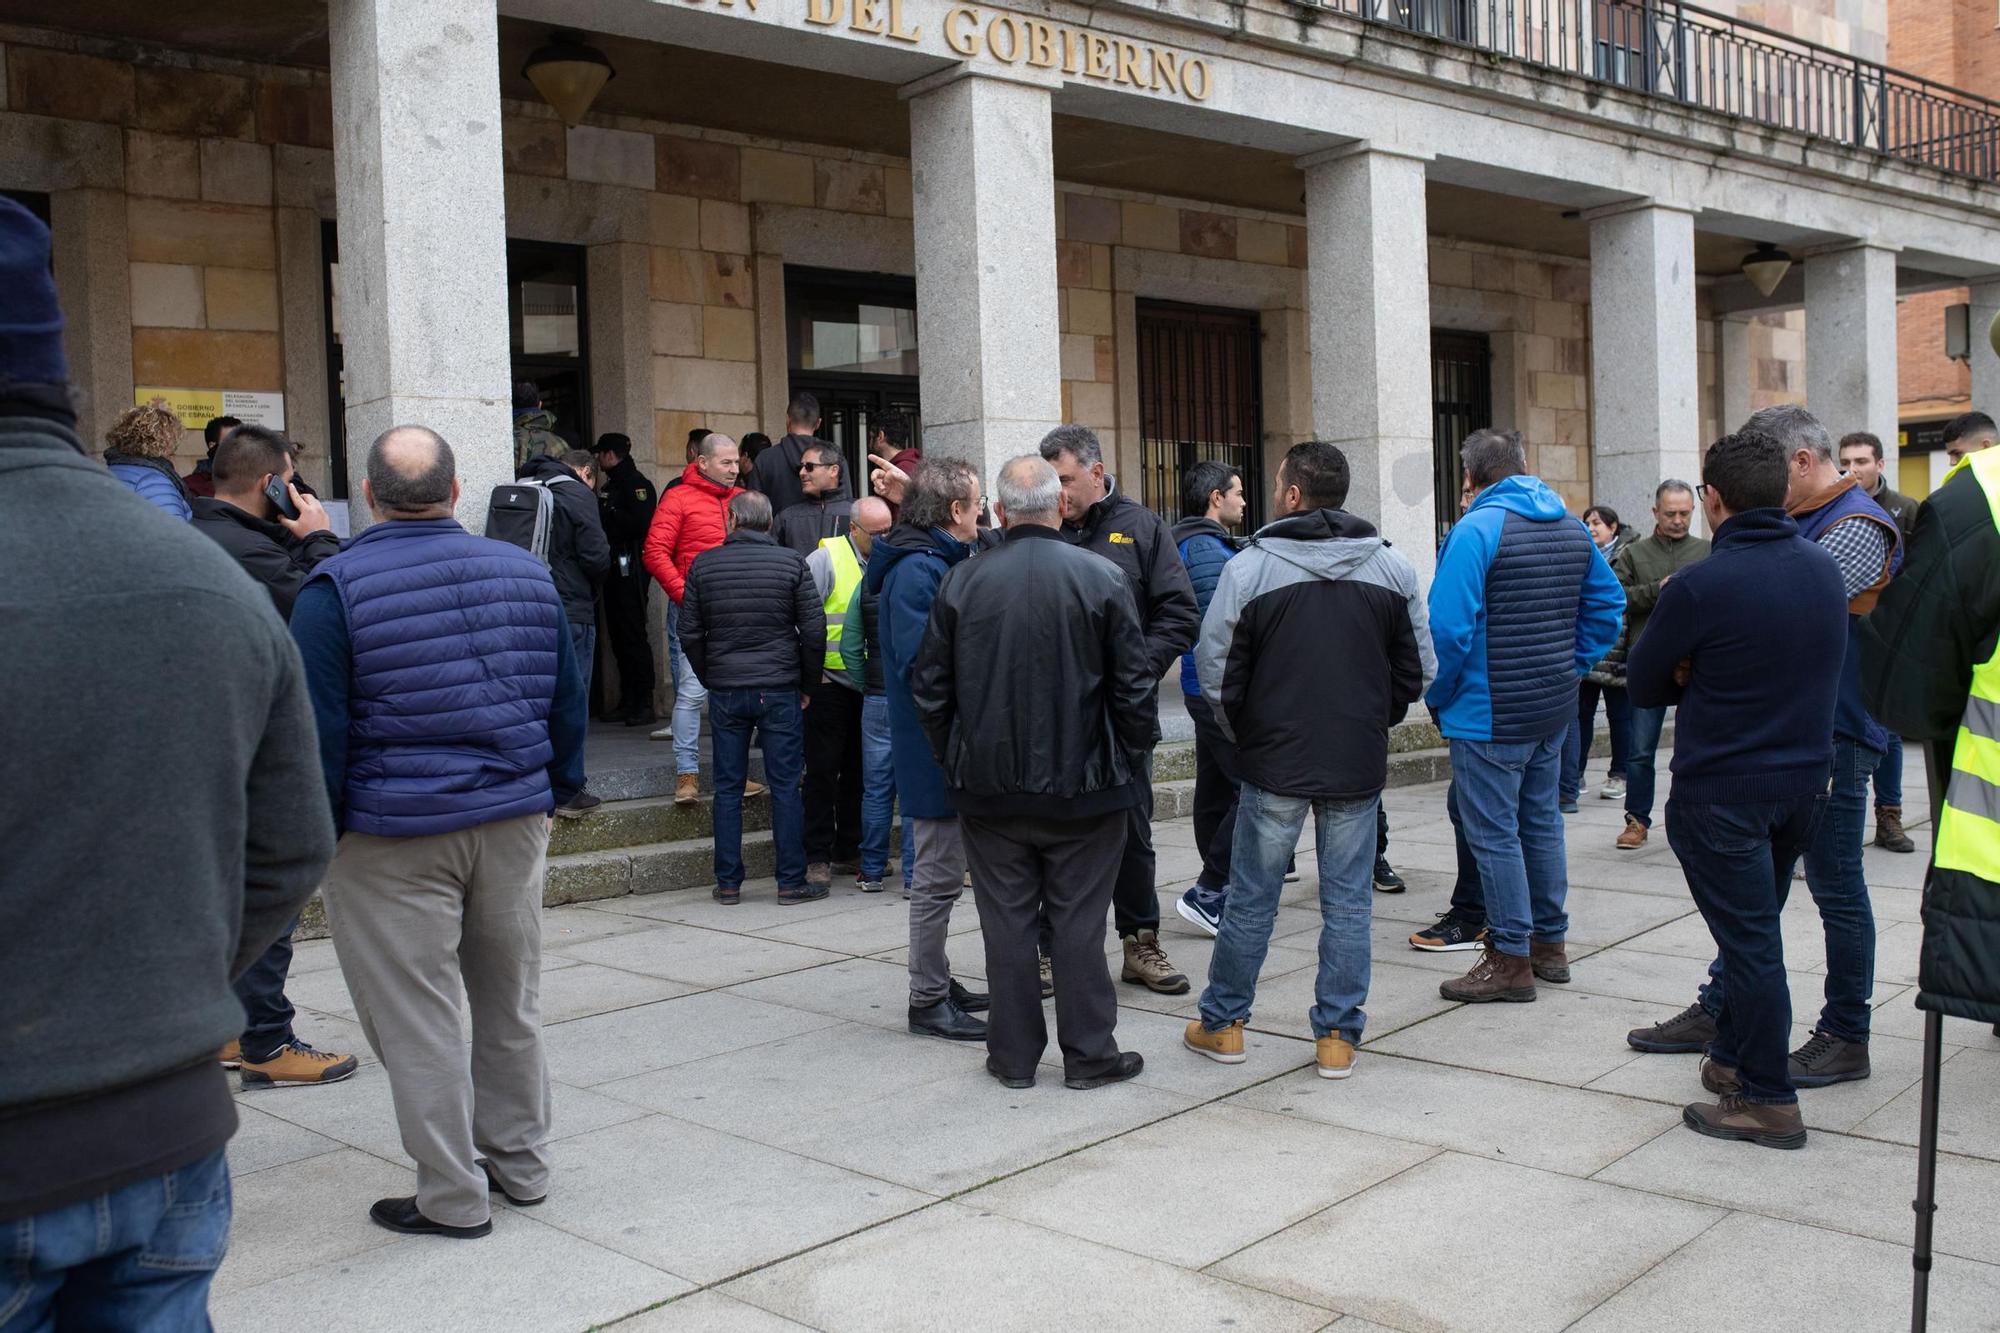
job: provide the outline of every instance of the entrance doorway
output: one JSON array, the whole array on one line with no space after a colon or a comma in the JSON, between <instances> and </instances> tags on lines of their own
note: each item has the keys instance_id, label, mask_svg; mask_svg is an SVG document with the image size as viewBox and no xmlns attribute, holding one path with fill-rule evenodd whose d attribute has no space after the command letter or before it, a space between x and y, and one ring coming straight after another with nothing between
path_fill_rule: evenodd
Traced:
<instances>
[{"instance_id":1,"label":"entrance doorway","mask_svg":"<svg viewBox=\"0 0 2000 1333\"><path fill-rule=\"evenodd\" d=\"M1135 494L1170 523L1180 517L1182 476L1198 462L1215 459L1241 471L1248 502L1244 526L1252 531L1263 522L1267 497L1263 481L1261 407L1261 334L1257 312L1209 308L1158 301L1139 301L1137 319L1142 475Z\"/></svg>"},{"instance_id":2,"label":"entrance doorway","mask_svg":"<svg viewBox=\"0 0 2000 1333\"><path fill-rule=\"evenodd\" d=\"M918 334L913 280L895 275L854 273L793 267L785 271L790 393L810 393L819 401L822 419L819 435L841 449L855 496L867 495L865 455L869 444L886 413L902 413L911 423L913 445L921 446L922 417L918 386Z\"/></svg>"},{"instance_id":3,"label":"entrance doorway","mask_svg":"<svg viewBox=\"0 0 2000 1333\"><path fill-rule=\"evenodd\" d=\"M591 428L586 320L586 251L580 246L517 240L507 241L507 274L511 369L514 381L532 381L539 388L544 408L554 417L554 431L574 448L587 449L595 440Z\"/></svg>"},{"instance_id":4,"label":"entrance doorway","mask_svg":"<svg viewBox=\"0 0 2000 1333\"><path fill-rule=\"evenodd\" d=\"M1462 471L1459 449L1467 434L1492 425L1490 340L1486 334L1433 329L1432 342L1434 489L1436 536L1439 545L1458 518Z\"/></svg>"}]
</instances>

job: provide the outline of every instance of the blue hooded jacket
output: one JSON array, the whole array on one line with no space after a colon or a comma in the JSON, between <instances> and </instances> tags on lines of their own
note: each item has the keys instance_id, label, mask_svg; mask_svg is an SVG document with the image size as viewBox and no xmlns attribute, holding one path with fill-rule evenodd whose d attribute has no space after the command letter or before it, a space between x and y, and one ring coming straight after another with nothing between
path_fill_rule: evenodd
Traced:
<instances>
[{"instance_id":1,"label":"blue hooded jacket","mask_svg":"<svg viewBox=\"0 0 2000 1333\"><path fill-rule=\"evenodd\" d=\"M1520 475L1504 478L1481 493L1444 543L1430 597L1430 627L1437 658L1437 676L1424 697L1446 738L1506 742L1542 741L1563 731L1576 716L1578 679L1614 645L1625 608L1624 592L1581 521L1569 516L1560 497L1537 477Z\"/></svg>"},{"instance_id":2,"label":"blue hooded jacket","mask_svg":"<svg viewBox=\"0 0 2000 1333\"><path fill-rule=\"evenodd\" d=\"M900 813L918 819L952 818L957 814L947 794L944 776L919 722L910 686L910 675L922 643L939 586L951 568L975 553L977 545L960 542L941 529L920 530L901 523L874 543L864 575L866 588L876 596L885 696L891 730L891 751Z\"/></svg>"}]
</instances>

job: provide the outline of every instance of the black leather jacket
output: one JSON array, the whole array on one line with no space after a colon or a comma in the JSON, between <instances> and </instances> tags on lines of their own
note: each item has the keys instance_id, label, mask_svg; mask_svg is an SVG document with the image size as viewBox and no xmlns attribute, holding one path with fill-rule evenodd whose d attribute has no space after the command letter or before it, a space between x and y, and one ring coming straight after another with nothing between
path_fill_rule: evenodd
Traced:
<instances>
[{"instance_id":1,"label":"black leather jacket","mask_svg":"<svg viewBox=\"0 0 2000 1333\"><path fill-rule=\"evenodd\" d=\"M960 814L1080 819L1130 807L1140 796L1135 758L1157 739L1157 677L1124 574L1110 562L1070 544L1052 527L1011 528L999 546L954 568L939 589L910 683L916 710Z\"/></svg>"}]
</instances>

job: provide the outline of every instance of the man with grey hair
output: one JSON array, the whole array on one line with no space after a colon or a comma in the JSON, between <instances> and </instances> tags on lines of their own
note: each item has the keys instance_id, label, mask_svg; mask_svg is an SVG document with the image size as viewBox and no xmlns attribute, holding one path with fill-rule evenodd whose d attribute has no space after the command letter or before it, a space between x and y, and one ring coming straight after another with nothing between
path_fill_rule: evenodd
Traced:
<instances>
[{"instance_id":1,"label":"man with grey hair","mask_svg":"<svg viewBox=\"0 0 2000 1333\"><path fill-rule=\"evenodd\" d=\"M1063 425L1049 432L1040 443L1039 455L1053 466L1062 485L1064 535L1076 545L1109 559L1123 574L1147 642L1151 670L1156 685L1194 643L1202 621L1192 586L1170 531L1159 517L1129 494L1120 491L1105 470L1101 446L1093 431L1078 425ZM1126 843L1113 902L1115 923L1125 951L1121 979L1163 994L1186 994L1188 978L1174 967L1158 943L1160 915L1152 834L1151 745L1140 753L1140 799L1129 811Z\"/></svg>"},{"instance_id":2,"label":"man with grey hair","mask_svg":"<svg viewBox=\"0 0 2000 1333\"><path fill-rule=\"evenodd\" d=\"M1801 662L1799 669L1829 671L1839 678L1833 722L1833 771L1825 807L1804 854L1805 879L1823 924L1827 965L1824 1004L1810 1039L1790 1055L1788 1071L1796 1087L1811 1088L1869 1077L1870 996L1874 990L1876 934L1863 861L1869 780L1887 747L1886 732L1866 710L1861 693L1859 625L1902 562L1901 535L1893 518L1862 491L1855 476L1842 476L1829 432L1811 413L1792 404L1753 413L1743 430L1773 436L1783 447L1787 462L1786 510L1803 536L1834 558L1848 602L1848 633L1840 662ZM1719 958L1693 1005L1669 1021L1628 1034L1628 1044L1639 1050L1671 1053L1704 1050L1714 1040L1725 997Z\"/></svg>"},{"instance_id":3,"label":"man with grey hair","mask_svg":"<svg viewBox=\"0 0 2000 1333\"><path fill-rule=\"evenodd\" d=\"M998 547L954 568L938 591L910 684L916 711L958 813L976 883L991 995L987 1070L1008 1087L1030 1087L1047 1040L1036 957L1040 919L1050 926L1058 1029L1067 1087L1085 1089L1130 1079L1144 1067L1138 1054L1118 1051L1114 1035L1118 1007L1102 951L1102 925L1145 774L1139 759L1157 738L1157 674L1124 578L1110 565L1062 540L1059 478L1046 461L1030 456L1012 460L999 472L996 513L1006 533ZM1051 678L1068 683L1066 691L1048 690Z\"/></svg>"},{"instance_id":4,"label":"man with grey hair","mask_svg":"<svg viewBox=\"0 0 2000 1333\"><path fill-rule=\"evenodd\" d=\"M552 811L581 790L588 701L561 600L546 565L521 547L467 533L451 515L461 490L449 444L424 426L398 426L382 434L369 449L363 497L377 521L316 570L297 600L290 624L304 661L339 842L323 891L336 951L364 1032L388 1074L403 1146L417 1164L417 1194L381 1199L369 1212L374 1223L392 1231L470 1239L491 1231L489 1191L526 1206L547 1195L551 1106L539 1010L542 895ZM471 1004L471 1042L464 1041L460 988Z\"/></svg>"},{"instance_id":5,"label":"man with grey hair","mask_svg":"<svg viewBox=\"0 0 2000 1333\"><path fill-rule=\"evenodd\" d=\"M1629 649L1637 641L1660 594L1673 576L1710 554L1710 541L1690 533L1696 502L1694 488L1685 481L1669 478L1658 485L1653 509L1654 533L1619 550L1611 566L1626 596L1626 622L1615 649L1605 658L1609 669L1622 678ZM1652 824L1658 747L1667 710L1633 706L1630 710L1626 770L1625 825L1614 841L1618 850L1635 850L1645 845Z\"/></svg>"}]
</instances>

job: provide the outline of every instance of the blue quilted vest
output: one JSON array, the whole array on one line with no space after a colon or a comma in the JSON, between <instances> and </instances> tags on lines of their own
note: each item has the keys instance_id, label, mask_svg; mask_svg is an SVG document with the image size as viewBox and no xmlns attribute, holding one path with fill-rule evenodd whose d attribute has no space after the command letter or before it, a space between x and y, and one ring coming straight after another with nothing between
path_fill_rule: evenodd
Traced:
<instances>
[{"instance_id":1,"label":"blue quilted vest","mask_svg":"<svg viewBox=\"0 0 2000 1333\"><path fill-rule=\"evenodd\" d=\"M1488 687L1492 703L1492 739L1496 742L1539 742L1564 730L1577 715L1579 679L1575 663L1577 622L1581 587L1593 554L1589 532L1574 519L1535 520L1509 510L1505 516L1500 541L1488 573L1486 592Z\"/></svg>"},{"instance_id":2,"label":"blue quilted vest","mask_svg":"<svg viewBox=\"0 0 2000 1333\"><path fill-rule=\"evenodd\" d=\"M315 571L333 582L343 607L352 654L344 828L378 836L412 837L445 833L554 808L547 768L554 755L548 723L558 670L560 636L568 632L563 607L546 566L522 548L470 534L452 519L376 523Z\"/></svg>"},{"instance_id":3,"label":"blue quilted vest","mask_svg":"<svg viewBox=\"0 0 2000 1333\"><path fill-rule=\"evenodd\" d=\"M1888 732L1869 715L1862 700L1860 677L1860 625L1863 614L1874 606L1875 592L1867 589L1849 602L1848 635L1834 717L1834 736L1859 742L1880 753L1886 752L1889 742ZM1888 573L1899 571L1902 561L1902 536L1893 519L1857 486L1850 486L1818 509L1792 514L1804 539L1816 542L1830 528L1842 520L1873 521L1883 528L1892 544Z\"/></svg>"}]
</instances>

